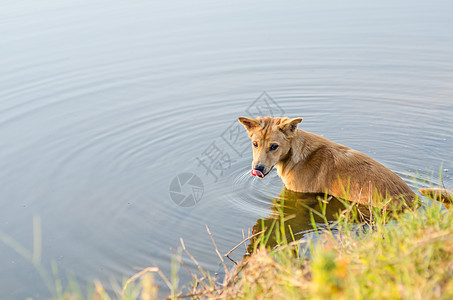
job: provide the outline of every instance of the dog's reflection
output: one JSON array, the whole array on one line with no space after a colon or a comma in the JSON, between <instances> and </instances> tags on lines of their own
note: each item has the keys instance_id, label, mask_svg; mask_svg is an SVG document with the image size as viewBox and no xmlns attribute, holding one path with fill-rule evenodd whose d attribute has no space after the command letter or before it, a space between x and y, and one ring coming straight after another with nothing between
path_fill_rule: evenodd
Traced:
<instances>
[{"instance_id":1,"label":"dog's reflection","mask_svg":"<svg viewBox=\"0 0 453 300\"><path fill-rule=\"evenodd\" d=\"M256 223L253 227L253 235L263 231L264 235L258 235L250 239L250 243L246 251L250 253L261 243L265 242L267 247L273 247L281 241L287 241L298 240L304 237L304 235L313 230L315 223L317 227L324 227L336 221L341 213L351 208L351 203L346 201L322 194L300 193L283 189L280 195L273 200L272 211L268 217L263 219L258 219ZM357 211L361 218L366 219L369 215L369 208L361 205L356 205Z\"/></svg>"}]
</instances>

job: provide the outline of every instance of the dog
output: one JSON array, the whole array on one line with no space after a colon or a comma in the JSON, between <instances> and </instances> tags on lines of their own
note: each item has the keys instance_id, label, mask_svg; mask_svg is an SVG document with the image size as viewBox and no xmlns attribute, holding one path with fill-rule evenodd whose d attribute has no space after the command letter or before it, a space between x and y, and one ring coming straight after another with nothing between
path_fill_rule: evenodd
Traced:
<instances>
[{"instance_id":1,"label":"dog","mask_svg":"<svg viewBox=\"0 0 453 300\"><path fill-rule=\"evenodd\" d=\"M238 117L239 122L245 127L252 142L253 152L252 175L263 178L275 167L279 176L288 190L304 193L322 193L361 204L379 206L391 204L400 208L417 205L418 198L412 189L397 175L389 169L361 152L331 141L323 137L299 129L298 125L303 118L273 118L269 117L259 118ZM424 189L427 194L429 189Z\"/></svg>"}]
</instances>

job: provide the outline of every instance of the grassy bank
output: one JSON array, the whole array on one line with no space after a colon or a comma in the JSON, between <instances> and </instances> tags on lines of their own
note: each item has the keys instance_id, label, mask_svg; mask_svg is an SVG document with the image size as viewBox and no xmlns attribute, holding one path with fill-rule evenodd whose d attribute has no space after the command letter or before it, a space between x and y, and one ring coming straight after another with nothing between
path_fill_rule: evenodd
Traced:
<instances>
[{"instance_id":1,"label":"grassy bank","mask_svg":"<svg viewBox=\"0 0 453 300\"><path fill-rule=\"evenodd\" d=\"M281 241L281 245L271 250L259 245L253 254L238 265L224 282L223 286L201 285L190 293L197 298L252 299L378 299L453 299L453 211L444 209L440 203L433 203L428 207L390 217L379 212L373 212L367 226L358 226L352 222L358 216L353 214L344 215L336 228L340 231L324 230L317 231L322 236L316 242L308 245L311 252L311 258L305 258L301 252L308 246L292 242ZM280 226L280 236L284 236L284 226Z\"/></svg>"},{"instance_id":2,"label":"grassy bank","mask_svg":"<svg viewBox=\"0 0 453 300\"><path fill-rule=\"evenodd\" d=\"M425 299L453 299L453 208L446 209L437 201L418 209L398 214L374 210L364 211L352 205L346 208L335 223L326 219L326 206L320 200L318 209L309 208L311 220L315 228L310 238L299 239L291 227L291 217L282 208L279 215L271 223L261 220L261 233L246 241L252 254L231 269L226 268L223 283L211 277L200 267L191 286L178 287L177 272L181 254L175 255L175 271L172 278L166 278L158 268L148 268L121 283L112 283L114 293L107 293L101 283L95 282L87 293L81 291L73 281L64 289L55 271L54 281L54 299L155 299L160 296L155 282L156 276L161 277L172 292L169 298L218 299ZM182 255L187 255L197 264L182 243ZM226 259L218 252L220 260ZM323 219L327 226L320 226Z\"/></svg>"}]
</instances>

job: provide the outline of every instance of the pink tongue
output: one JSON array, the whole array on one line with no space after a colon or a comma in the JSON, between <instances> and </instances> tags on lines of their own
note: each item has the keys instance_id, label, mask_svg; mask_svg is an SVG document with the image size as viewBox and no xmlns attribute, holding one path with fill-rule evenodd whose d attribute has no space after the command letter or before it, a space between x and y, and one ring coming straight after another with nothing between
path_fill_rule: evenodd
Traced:
<instances>
[{"instance_id":1,"label":"pink tongue","mask_svg":"<svg viewBox=\"0 0 453 300\"><path fill-rule=\"evenodd\" d=\"M253 169L252 168L251 173L253 176L257 176L261 178L265 177L264 176L264 175L261 171Z\"/></svg>"}]
</instances>

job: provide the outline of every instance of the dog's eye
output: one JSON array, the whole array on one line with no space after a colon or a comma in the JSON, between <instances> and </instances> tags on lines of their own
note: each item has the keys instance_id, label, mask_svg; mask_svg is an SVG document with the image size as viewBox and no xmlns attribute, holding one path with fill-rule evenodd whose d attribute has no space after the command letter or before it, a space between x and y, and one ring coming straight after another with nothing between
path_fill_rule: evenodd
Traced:
<instances>
[{"instance_id":1,"label":"dog's eye","mask_svg":"<svg viewBox=\"0 0 453 300\"><path fill-rule=\"evenodd\" d=\"M253 145L256 149L258 147L258 143L257 142L253 142Z\"/></svg>"},{"instance_id":2,"label":"dog's eye","mask_svg":"<svg viewBox=\"0 0 453 300\"><path fill-rule=\"evenodd\" d=\"M280 146L276 144L272 144L270 147L271 152L272 151L276 150L276 149Z\"/></svg>"}]
</instances>

